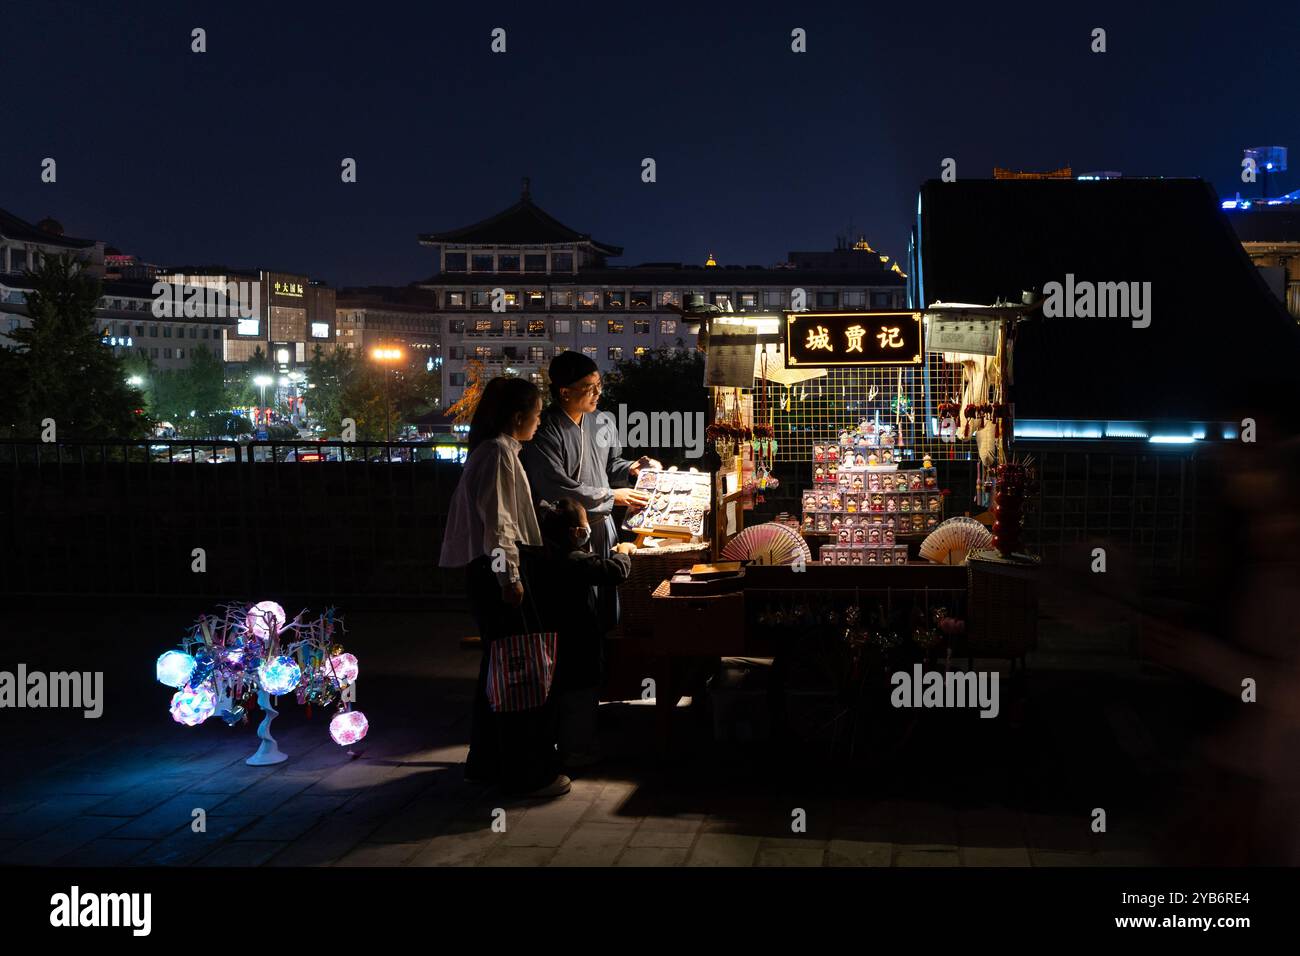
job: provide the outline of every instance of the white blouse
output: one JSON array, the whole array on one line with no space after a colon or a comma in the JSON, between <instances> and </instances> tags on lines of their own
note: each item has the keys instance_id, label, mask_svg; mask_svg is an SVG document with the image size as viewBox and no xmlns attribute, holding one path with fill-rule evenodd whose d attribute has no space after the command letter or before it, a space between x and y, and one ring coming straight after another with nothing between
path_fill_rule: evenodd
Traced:
<instances>
[{"instance_id":1,"label":"white blouse","mask_svg":"<svg viewBox=\"0 0 1300 956\"><path fill-rule=\"evenodd\" d=\"M482 556L504 557L505 568L495 572L500 583L519 580L519 554L516 541L528 545L542 545L542 538L527 476L519 459L520 443L511 436L503 434L480 445L469 457L451 502L439 563L443 567L461 567Z\"/></svg>"}]
</instances>

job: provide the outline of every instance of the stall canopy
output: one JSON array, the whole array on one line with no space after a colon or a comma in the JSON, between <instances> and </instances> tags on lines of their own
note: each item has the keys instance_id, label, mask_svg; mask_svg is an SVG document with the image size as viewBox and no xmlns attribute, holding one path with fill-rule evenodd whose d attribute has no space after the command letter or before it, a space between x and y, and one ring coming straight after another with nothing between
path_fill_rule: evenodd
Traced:
<instances>
[{"instance_id":1,"label":"stall canopy","mask_svg":"<svg viewBox=\"0 0 1300 956\"><path fill-rule=\"evenodd\" d=\"M1019 301L1026 290L1043 296L1053 282L1083 290L1081 283L1149 283L1149 325L1141 329L1125 318L1047 318L1040 312L1020 323L1014 358L1012 396L1019 419L1235 421L1284 409L1300 372L1300 336L1296 324L1254 269L1209 185L1199 180L1119 179L1095 181L1057 180L928 182L921 188L912 255L913 303Z\"/></svg>"}]
</instances>

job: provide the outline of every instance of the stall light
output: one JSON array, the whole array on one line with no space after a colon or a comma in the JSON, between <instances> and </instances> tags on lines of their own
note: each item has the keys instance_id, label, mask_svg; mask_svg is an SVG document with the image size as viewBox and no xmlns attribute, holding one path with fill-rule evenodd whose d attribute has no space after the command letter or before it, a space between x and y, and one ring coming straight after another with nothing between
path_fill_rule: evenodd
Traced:
<instances>
[{"instance_id":1,"label":"stall light","mask_svg":"<svg viewBox=\"0 0 1300 956\"><path fill-rule=\"evenodd\" d=\"M1189 444L1193 443L1198 439L1194 436L1159 435L1161 436L1151 436L1149 440L1151 443L1166 444Z\"/></svg>"},{"instance_id":2,"label":"stall light","mask_svg":"<svg viewBox=\"0 0 1300 956\"><path fill-rule=\"evenodd\" d=\"M1226 441L1236 440L1238 436L1237 432L1233 429L1228 428L1224 428L1222 434L1222 439Z\"/></svg>"}]
</instances>

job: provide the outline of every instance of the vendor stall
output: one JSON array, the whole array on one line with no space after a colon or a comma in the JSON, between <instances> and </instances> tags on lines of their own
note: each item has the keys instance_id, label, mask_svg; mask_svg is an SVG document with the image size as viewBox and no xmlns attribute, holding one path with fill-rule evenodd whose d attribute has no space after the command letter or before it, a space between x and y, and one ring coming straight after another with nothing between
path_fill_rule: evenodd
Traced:
<instances>
[{"instance_id":1,"label":"vendor stall","mask_svg":"<svg viewBox=\"0 0 1300 956\"><path fill-rule=\"evenodd\" d=\"M698 321L714 418L706 433L718 456L710 472L646 474L651 505L626 520L641 544L624 598L627 609L648 604L649 615L625 615L624 638L650 659L664 748L668 747L673 713L682 695L702 691L702 674L719 686L729 658L771 668L787 699L796 687L810 713L782 715L788 733L821 732L834 748L855 741L863 703L892 669L914 663L943 669L984 654L1020 658L1030 648L1025 621L1033 619L1033 558L1018 553L1021 503L1032 490L1032 469L1010 456L1014 417L1004 387L1015 321L1028 307L937 306L924 312L728 313L696 303L682 312L686 321ZM806 478L799 487L783 487L775 472L797 461ZM789 503L790 511L774 513L768 499ZM1007 621L1019 622L1019 638L1004 633ZM966 558L987 551L977 571ZM979 604L970 602L971 580L978 583Z\"/></svg>"}]
</instances>

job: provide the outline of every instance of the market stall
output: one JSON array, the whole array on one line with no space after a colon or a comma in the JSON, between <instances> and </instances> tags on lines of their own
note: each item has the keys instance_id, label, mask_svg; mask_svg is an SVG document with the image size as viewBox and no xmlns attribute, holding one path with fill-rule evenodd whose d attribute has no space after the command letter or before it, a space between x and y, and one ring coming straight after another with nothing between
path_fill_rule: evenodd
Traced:
<instances>
[{"instance_id":1,"label":"market stall","mask_svg":"<svg viewBox=\"0 0 1300 956\"><path fill-rule=\"evenodd\" d=\"M766 667L789 688L812 656L817 658L820 715L805 716L809 725L833 727L832 736L852 739L858 699L892 668L916 662L943 670L987 653L1017 659L1032 647L1034 558L1019 553L1020 504L1032 488L1031 470L1010 455L1014 419L1004 385L1018 307L937 306L925 312L729 313L698 307L683 318L698 320L714 419L706 432L717 453L713 472L651 474L644 478L652 503L627 523L642 545L625 596L625 637L651 660L663 746L668 747L673 712L683 694L702 692L701 674L718 690L729 659L743 660L747 675ZM796 462L806 478L796 487L783 487L775 472ZM768 499L790 506L774 513Z\"/></svg>"}]
</instances>

